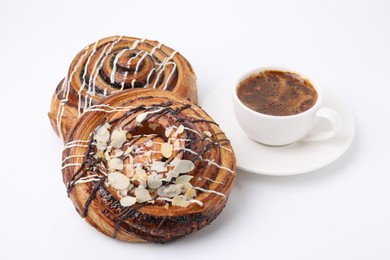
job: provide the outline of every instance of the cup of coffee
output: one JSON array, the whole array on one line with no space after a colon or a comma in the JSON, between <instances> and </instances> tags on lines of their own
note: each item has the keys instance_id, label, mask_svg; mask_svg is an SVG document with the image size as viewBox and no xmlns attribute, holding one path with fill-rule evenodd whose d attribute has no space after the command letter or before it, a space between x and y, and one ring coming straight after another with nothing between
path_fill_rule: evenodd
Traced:
<instances>
[{"instance_id":1,"label":"cup of coffee","mask_svg":"<svg viewBox=\"0 0 390 260\"><path fill-rule=\"evenodd\" d=\"M235 85L233 96L234 109L236 118L240 126L247 135L252 139L260 143L272 146L281 146L290 144L300 140L309 141L317 141L329 139L336 135L341 127L341 119L339 114L335 110L322 106L323 94L320 87L301 74L288 69L283 69L275 67L268 67L255 70L248 73L241 77ZM327 120L333 127L329 130L312 132L313 127L320 118Z\"/></svg>"}]
</instances>

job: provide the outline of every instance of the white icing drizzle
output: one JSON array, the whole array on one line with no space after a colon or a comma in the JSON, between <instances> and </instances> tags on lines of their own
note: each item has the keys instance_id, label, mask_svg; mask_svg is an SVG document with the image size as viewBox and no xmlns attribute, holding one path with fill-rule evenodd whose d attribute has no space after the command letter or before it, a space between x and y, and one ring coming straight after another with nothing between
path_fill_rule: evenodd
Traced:
<instances>
[{"instance_id":1,"label":"white icing drizzle","mask_svg":"<svg viewBox=\"0 0 390 260\"><path fill-rule=\"evenodd\" d=\"M82 56L77 63L74 68L69 77L69 78L64 79L62 87L63 91L62 95L63 94L57 113L56 121L58 133L61 140L64 140L61 126L62 122L62 120L65 108L65 104L68 100L70 89L70 85L73 77L81 63L83 59L86 55L88 51L88 49L86 49Z\"/></svg>"},{"instance_id":2,"label":"white icing drizzle","mask_svg":"<svg viewBox=\"0 0 390 260\"><path fill-rule=\"evenodd\" d=\"M234 171L229 168L225 167L214 162L214 160L205 159L201 160L204 161L208 162L208 165L212 165L216 166L216 167L227 171L233 174L234 174Z\"/></svg>"},{"instance_id":3,"label":"white icing drizzle","mask_svg":"<svg viewBox=\"0 0 390 260\"><path fill-rule=\"evenodd\" d=\"M88 147L88 145L83 144L85 143L89 143L89 140L75 140L70 142L69 142L64 145L64 150L72 147Z\"/></svg>"},{"instance_id":4,"label":"white icing drizzle","mask_svg":"<svg viewBox=\"0 0 390 260\"><path fill-rule=\"evenodd\" d=\"M62 170L68 167L75 166L80 166L83 164L81 163L67 163L69 164L64 164L66 165L62 166L61 170Z\"/></svg>"},{"instance_id":5,"label":"white icing drizzle","mask_svg":"<svg viewBox=\"0 0 390 260\"><path fill-rule=\"evenodd\" d=\"M88 66L92 57L96 52L99 41L96 41L93 47L93 49L88 58L85 64L85 69L82 78L82 84L78 92L78 111L79 117L81 114L81 93L83 90L86 84L86 78ZM93 74L92 72L91 76Z\"/></svg>"},{"instance_id":6,"label":"white icing drizzle","mask_svg":"<svg viewBox=\"0 0 390 260\"><path fill-rule=\"evenodd\" d=\"M84 113L93 111L97 111L109 113L118 112L126 112L134 108L133 106L129 106L121 107L122 106L114 107L107 104L96 104L98 105L93 105L84 110Z\"/></svg>"},{"instance_id":7,"label":"white icing drizzle","mask_svg":"<svg viewBox=\"0 0 390 260\"><path fill-rule=\"evenodd\" d=\"M115 57L114 62L113 69L110 76L110 80L112 84L115 82L115 76L117 68L117 64L119 60L119 59L126 51L130 50L134 50L138 45L140 41L138 40L136 40L130 48L126 48L119 52ZM125 81L127 77L128 71L126 71L123 79L121 83L121 89L119 90L123 90L124 88ZM127 63L127 66L130 66L132 59L136 57L133 57L129 59ZM139 54L138 52L136 56L140 55ZM112 93L116 92L118 91L114 91Z\"/></svg>"},{"instance_id":8,"label":"white icing drizzle","mask_svg":"<svg viewBox=\"0 0 390 260\"><path fill-rule=\"evenodd\" d=\"M64 159L61 164L62 164L68 160L72 158L78 158L86 156L84 155L71 155L73 156L69 156Z\"/></svg>"},{"instance_id":9,"label":"white icing drizzle","mask_svg":"<svg viewBox=\"0 0 390 260\"><path fill-rule=\"evenodd\" d=\"M224 185L224 183L222 182L216 181L207 177L204 177L204 179L208 179L207 180L212 182L215 183Z\"/></svg>"},{"instance_id":10,"label":"white icing drizzle","mask_svg":"<svg viewBox=\"0 0 390 260\"><path fill-rule=\"evenodd\" d=\"M204 205L203 202L199 201L201 200L192 199L190 200L188 200L188 202L193 203L195 203L199 205L199 206L203 206ZM155 199L157 200L161 200L171 202L174 200L169 198L163 197L159 197Z\"/></svg>"},{"instance_id":11,"label":"white icing drizzle","mask_svg":"<svg viewBox=\"0 0 390 260\"><path fill-rule=\"evenodd\" d=\"M138 123L142 123L146 118L149 114L153 114L161 112L164 108L160 107L159 108L155 110L142 113L137 115L136 120Z\"/></svg>"},{"instance_id":12,"label":"white icing drizzle","mask_svg":"<svg viewBox=\"0 0 390 260\"><path fill-rule=\"evenodd\" d=\"M226 147L224 147L224 146L219 144L219 147L223 149L232 153L233 151L230 149Z\"/></svg>"},{"instance_id":13,"label":"white icing drizzle","mask_svg":"<svg viewBox=\"0 0 390 260\"><path fill-rule=\"evenodd\" d=\"M193 187L193 189L198 190L203 192L212 193L213 193L220 196L224 197L226 200L226 195L220 192L218 192L214 190L209 190L199 187Z\"/></svg>"},{"instance_id":14,"label":"white icing drizzle","mask_svg":"<svg viewBox=\"0 0 390 260\"><path fill-rule=\"evenodd\" d=\"M100 71L103 66L104 62L109 54L110 54L115 45L121 40L123 36L121 36L116 39L116 40L112 42L107 52L104 48L103 54L104 52L104 57L102 58L98 67L96 71L95 76L93 81L93 85L92 94L95 95L96 81L98 75ZM107 44L106 47L108 46Z\"/></svg>"},{"instance_id":15,"label":"white icing drizzle","mask_svg":"<svg viewBox=\"0 0 390 260\"><path fill-rule=\"evenodd\" d=\"M113 68L110 76L110 81L112 85L115 81L115 75L117 68L117 64L119 60L120 57L128 50L130 49L125 48L127 49L122 49L115 57L113 64Z\"/></svg>"},{"instance_id":16,"label":"white icing drizzle","mask_svg":"<svg viewBox=\"0 0 390 260\"><path fill-rule=\"evenodd\" d=\"M98 73L97 68L99 67L100 63L96 62L94 65L93 70L92 68L91 76L89 81L87 93L93 93L92 88L93 86L94 88L94 82L96 79ZM97 59L99 61L101 60L106 53L106 51L109 46L108 44L104 46L103 50ZM93 75L96 74L96 76Z\"/></svg>"},{"instance_id":17,"label":"white icing drizzle","mask_svg":"<svg viewBox=\"0 0 390 260\"><path fill-rule=\"evenodd\" d=\"M155 81L153 88L156 88L157 86L157 82L158 82L161 75L165 69L165 68L168 63L171 64L173 63L168 62L174 57L177 52L175 49L175 52L174 50L170 56L165 58L162 63L158 64L159 66L157 70L159 70L159 72ZM167 81L164 89L165 90L167 86ZM175 68L176 70L176 67Z\"/></svg>"},{"instance_id":18,"label":"white icing drizzle","mask_svg":"<svg viewBox=\"0 0 390 260\"><path fill-rule=\"evenodd\" d=\"M190 117L200 120L204 120L204 118L198 117L200 116L192 115L187 115Z\"/></svg>"},{"instance_id":19,"label":"white icing drizzle","mask_svg":"<svg viewBox=\"0 0 390 260\"><path fill-rule=\"evenodd\" d=\"M105 45L92 70L89 81L87 86L86 82L86 78L88 73L88 67L94 54L96 54L100 39L93 44L92 51L88 54L91 45L84 48L85 51L78 61L69 77L65 79L58 94L62 92L62 98L59 105L56 118L57 128L60 137L63 141L63 135L61 127L63 115L65 111L65 104L68 100L71 82L74 75L86 56L88 56L85 63L85 68L82 77L82 84L78 92L78 114L79 118L84 112L94 111L113 112L120 112L122 109L112 109L104 110L108 107L103 108L92 105L94 96L96 95L96 83L99 72L102 68L106 59L113 49L116 44L122 40L123 36L119 36L110 43ZM167 65L172 65L173 67L165 82L163 89L166 89L171 78L177 67L176 63L171 61L178 51L173 51L170 56L165 58L161 63L154 63L158 67L151 69L148 75L145 87L149 85L151 76L155 70L159 72L154 83L153 88L156 88L159 80ZM139 43L144 43L147 39L135 40L131 47L122 50L115 56L113 68L110 77L110 81L113 85L115 81L115 74L117 70L117 64L121 56L128 50L132 50L136 49ZM135 68L134 75L137 75L141 63L147 56L151 56L159 49L163 46L162 43L158 43L149 53L146 51L140 51L133 57L128 60L127 64L130 65L132 60L142 54L142 57L139 59ZM124 78L121 84L121 89L116 91L124 90L125 81L128 76L128 71L125 71ZM131 82L132 87L135 88L136 79L134 78ZM109 95L108 90L104 88L103 96ZM88 95L81 95L86 86ZM84 106L81 105L84 97Z\"/></svg>"},{"instance_id":20,"label":"white icing drizzle","mask_svg":"<svg viewBox=\"0 0 390 260\"><path fill-rule=\"evenodd\" d=\"M138 52L135 56L130 58L125 66L130 67L132 60L137 58L142 52L141 50L140 52ZM125 85L125 82L128 76L128 71L126 71L122 80L121 85L121 89L119 90L123 90ZM131 84L132 84L133 89L134 87L134 80L136 79L133 79Z\"/></svg>"},{"instance_id":21,"label":"white icing drizzle","mask_svg":"<svg viewBox=\"0 0 390 260\"><path fill-rule=\"evenodd\" d=\"M80 179L73 183L76 184L88 183L90 182L99 181L100 179L98 175L94 174L95 175L92 175L80 178Z\"/></svg>"}]
</instances>

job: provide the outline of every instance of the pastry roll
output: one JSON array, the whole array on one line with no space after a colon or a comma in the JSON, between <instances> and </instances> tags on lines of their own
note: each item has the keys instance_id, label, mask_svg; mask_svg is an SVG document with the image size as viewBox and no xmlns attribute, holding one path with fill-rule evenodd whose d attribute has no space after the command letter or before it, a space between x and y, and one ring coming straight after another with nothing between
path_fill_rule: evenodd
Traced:
<instances>
[{"instance_id":1,"label":"pastry roll","mask_svg":"<svg viewBox=\"0 0 390 260\"><path fill-rule=\"evenodd\" d=\"M118 92L109 96L102 102L94 105L84 112L69 135L63 151L62 173L69 197L73 202L78 213L89 223L103 233L116 239L134 242L150 242L163 243L179 238L202 228L209 224L220 214L226 203L236 176L236 163L234 153L229 141L216 122L198 106L167 91L148 89L138 89Z\"/></svg>"},{"instance_id":2,"label":"pastry roll","mask_svg":"<svg viewBox=\"0 0 390 260\"><path fill-rule=\"evenodd\" d=\"M87 46L77 54L70 66L67 77L60 82L52 98L51 107L49 118L55 132L65 141L69 132L82 114L110 95L127 89L146 88L160 89L174 92L178 95L196 104L197 98L196 77L190 64L183 56L176 51L156 41L123 36L115 36L102 39Z\"/></svg>"}]
</instances>

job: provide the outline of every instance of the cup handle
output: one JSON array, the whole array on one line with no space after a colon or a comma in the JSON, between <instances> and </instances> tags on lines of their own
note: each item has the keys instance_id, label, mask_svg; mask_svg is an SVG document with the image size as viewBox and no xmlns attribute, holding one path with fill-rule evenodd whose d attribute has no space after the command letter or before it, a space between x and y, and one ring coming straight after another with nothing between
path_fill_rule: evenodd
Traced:
<instances>
[{"instance_id":1,"label":"cup handle","mask_svg":"<svg viewBox=\"0 0 390 260\"><path fill-rule=\"evenodd\" d=\"M335 111L334 110L329 108L323 107L318 110L315 115L316 119L323 118L329 121L332 125L332 129L327 131L322 131L310 133L305 136L302 140L305 141L319 141L329 139L333 137L338 133L341 128L342 123L340 115Z\"/></svg>"}]
</instances>

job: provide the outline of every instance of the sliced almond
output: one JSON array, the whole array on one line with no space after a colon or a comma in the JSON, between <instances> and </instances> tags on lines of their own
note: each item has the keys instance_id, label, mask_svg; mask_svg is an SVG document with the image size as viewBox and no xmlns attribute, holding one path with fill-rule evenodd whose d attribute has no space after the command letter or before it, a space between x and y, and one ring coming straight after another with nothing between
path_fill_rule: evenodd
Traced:
<instances>
[{"instance_id":1,"label":"sliced almond","mask_svg":"<svg viewBox=\"0 0 390 260\"><path fill-rule=\"evenodd\" d=\"M132 164L124 164L124 167L123 172L124 172L126 176L131 177L134 175L134 169Z\"/></svg>"},{"instance_id":2,"label":"sliced almond","mask_svg":"<svg viewBox=\"0 0 390 260\"><path fill-rule=\"evenodd\" d=\"M189 172L193 170L195 166L193 162L189 160L181 160L175 165L174 170L175 171L179 173L185 173Z\"/></svg>"},{"instance_id":3,"label":"sliced almond","mask_svg":"<svg viewBox=\"0 0 390 260\"><path fill-rule=\"evenodd\" d=\"M142 173L144 174L137 175L137 179L139 183L139 187L140 186L146 187L147 185L147 177L146 173Z\"/></svg>"},{"instance_id":4,"label":"sliced almond","mask_svg":"<svg viewBox=\"0 0 390 260\"><path fill-rule=\"evenodd\" d=\"M151 169L149 170L159 172L163 172L167 171L167 167L165 162L159 161L153 161L152 166L151 164Z\"/></svg>"},{"instance_id":5,"label":"sliced almond","mask_svg":"<svg viewBox=\"0 0 390 260\"><path fill-rule=\"evenodd\" d=\"M120 201L120 204L124 207L128 207L133 205L137 202L137 198L129 196L127 196L123 197Z\"/></svg>"},{"instance_id":6,"label":"sliced almond","mask_svg":"<svg viewBox=\"0 0 390 260\"><path fill-rule=\"evenodd\" d=\"M147 179L148 187L152 189L156 189L160 187L161 187L162 183L162 180L152 175L148 176Z\"/></svg>"},{"instance_id":7,"label":"sliced almond","mask_svg":"<svg viewBox=\"0 0 390 260\"><path fill-rule=\"evenodd\" d=\"M100 151L97 152L96 155L97 158L101 158L101 159L105 158L104 153L104 152L100 150Z\"/></svg>"},{"instance_id":8,"label":"sliced almond","mask_svg":"<svg viewBox=\"0 0 390 260\"><path fill-rule=\"evenodd\" d=\"M128 190L128 189L130 186L126 189L124 190L118 190L117 193L118 196L123 197L127 196Z\"/></svg>"},{"instance_id":9,"label":"sliced almond","mask_svg":"<svg viewBox=\"0 0 390 260\"><path fill-rule=\"evenodd\" d=\"M177 129L174 135L174 137L176 137L180 134L184 132L184 128L185 129L183 125L180 125Z\"/></svg>"},{"instance_id":10,"label":"sliced almond","mask_svg":"<svg viewBox=\"0 0 390 260\"><path fill-rule=\"evenodd\" d=\"M180 160L180 155L178 155L168 164L171 166L176 166L177 164Z\"/></svg>"},{"instance_id":11,"label":"sliced almond","mask_svg":"<svg viewBox=\"0 0 390 260\"><path fill-rule=\"evenodd\" d=\"M164 157L167 158L171 157L172 153L172 145L169 143L165 143L161 145L161 152Z\"/></svg>"},{"instance_id":12,"label":"sliced almond","mask_svg":"<svg viewBox=\"0 0 390 260\"><path fill-rule=\"evenodd\" d=\"M179 173L172 170L170 171L169 171L164 180L168 182L170 182L172 178L176 177L180 174Z\"/></svg>"},{"instance_id":13,"label":"sliced almond","mask_svg":"<svg viewBox=\"0 0 390 260\"><path fill-rule=\"evenodd\" d=\"M108 174L108 184L115 189L120 190L124 190L128 188L130 184L130 179L126 176L121 173L117 172L112 172Z\"/></svg>"},{"instance_id":14,"label":"sliced almond","mask_svg":"<svg viewBox=\"0 0 390 260\"><path fill-rule=\"evenodd\" d=\"M128 147L124 153L124 155L129 155L132 151L133 150L133 146L129 147Z\"/></svg>"},{"instance_id":15,"label":"sliced almond","mask_svg":"<svg viewBox=\"0 0 390 260\"><path fill-rule=\"evenodd\" d=\"M127 131L125 130L114 130L111 135L111 139L110 146L114 147L115 148L121 148L123 144L127 139L126 135L127 133Z\"/></svg>"},{"instance_id":16,"label":"sliced almond","mask_svg":"<svg viewBox=\"0 0 390 260\"><path fill-rule=\"evenodd\" d=\"M135 193L137 200L137 202L142 203L148 201L152 199L148 191L145 187L141 186L140 186L135 189Z\"/></svg>"},{"instance_id":17,"label":"sliced almond","mask_svg":"<svg viewBox=\"0 0 390 260\"><path fill-rule=\"evenodd\" d=\"M141 165L137 165L136 168L135 172L137 175L141 175L146 173L146 172L142 167Z\"/></svg>"},{"instance_id":18,"label":"sliced almond","mask_svg":"<svg viewBox=\"0 0 390 260\"><path fill-rule=\"evenodd\" d=\"M107 165L108 163L109 168L116 170L123 170L123 161L121 159L117 158L112 158L108 161Z\"/></svg>"},{"instance_id":19,"label":"sliced almond","mask_svg":"<svg viewBox=\"0 0 390 260\"><path fill-rule=\"evenodd\" d=\"M109 138L110 138L110 134L108 130L105 126L100 126L95 130L95 134L94 138L97 142L101 142L104 143L108 142Z\"/></svg>"},{"instance_id":20,"label":"sliced almond","mask_svg":"<svg viewBox=\"0 0 390 260\"><path fill-rule=\"evenodd\" d=\"M195 190L191 188L192 189L188 189L184 196L185 196L187 200L193 199L196 195L196 191Z\"/></svg>"},{"instance_id":21,"label":"sliced almond","mask_svg":"<svg viewBox=\"0 0 390 260\"><path fill-rule=\"evenodd\" d=\"M123 155L124 153L125 152L120 149L115 149L114 153L114 157L118 157Z\"/></svg>"},{"instance_id":22,"label":"sliced almond","mask_svg":"<svg viewBox=\"0 0 390 260\"><path fill-rule=\"evenodd\" d=\"M167 186L161 186L157 191L158 195L164 197L171 197L171 198L175 196L180 194L182 186L181 185L171 184Z\"/></svg>"},{"instance_id":23,"label":"sliced almond","mask_svg":"<svg viewBox=\"0 0 390 260\"><path fill-rule=\"evenodd\" d=\"M96 145L97 149L102 151L106 149L107 147L107 143L105 142L97 141Z\"/></svg>"},{"instance_id":24,"label":"sliced almond","mask_svg":"<svg viewBox=\"0 0 390 260\"><path fill-rule=\"evenodd\" d=\"M183 184L180 185L182 185L182 189L181 192L184 193L186 192L193 187L191 184L192 183L187 182Z\"/></svg>"},{"instance_id":25,"label":"sliced almond","mask_svg":"<svg viewBox=\"0 0 390 260\"><path fill-rule=\"evenodd\" d=\"M104 152L104 156L107 162L108 161L111 159L110 155L108 151L106 151Z\"/></svg>"},{"instance_id":26,"label":"sliced almond","mask_svg":"<svg viewBox=\"0 0 390 260\"><path fill-rule=\"evenodd\" d=\"M175 196L172 200L172 205L175 206L186 207L191 204L187 201L185 197L181 196Z\"/></svg>"},{"instance_id":27,"label":"sliced almond","mask_svg":"<svg viewBox=\"0 0 390 260\"><path fill-rule=\"evenodd\" d=\"M178 177L177 176L175 183L178 184L184 184L189 182L193 177L194 176L188 175L182 175Z\"/></svg>"},{"instance_id":28,"label":"sliced almond","mask_svg":"<svg viewBox=\"0 0 390 260\"><path fill-rule=\"evenodd\" d=\"M165 131L165 136L167 137L171 136L170 135L173 130L173 128L167 128Z\"/></svg>"}]
</instances>

